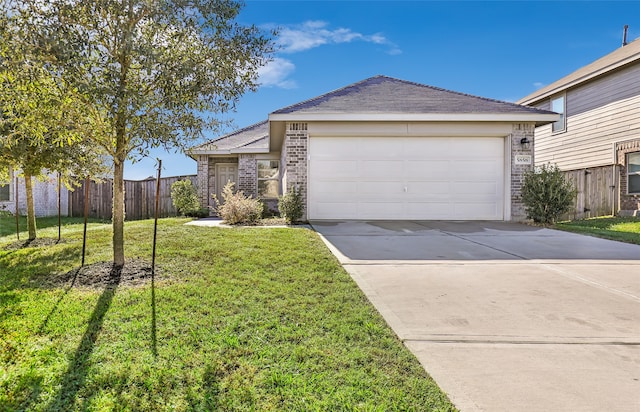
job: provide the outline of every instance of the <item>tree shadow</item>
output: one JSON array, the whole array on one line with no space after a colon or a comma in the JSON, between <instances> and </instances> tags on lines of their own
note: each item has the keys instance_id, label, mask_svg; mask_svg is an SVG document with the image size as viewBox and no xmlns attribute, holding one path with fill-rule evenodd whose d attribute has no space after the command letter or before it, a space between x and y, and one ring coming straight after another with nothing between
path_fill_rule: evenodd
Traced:
<instances>
[{"instance_id":1,"label":"tree shadow","mask_svg":"<svg viewBox=\"0 0 640 412\"><path fill-rule=\"evenodd\" d=\"M66 288L62 294L55 303L43 321L38 329L38 334L43 334L46 327L51 317L57 310L59 305L69 292L74 286L76 282L80 269L75 269L73 277L70 285Z\"/></svg>"},{"instance_id":2,"label":"tree shadow","mask_svg":"<svg viewBox=\"0 0 640 412\"><path fill-rule=\"evenodd\" d=\"M44 410L53 412L54 411L68 410L73 409L73 405L79 391L84 385L90 365L90 358L95 346L98 337L101 331L105 316L111 304L117 288L120 283L122 272L122 267L113 265L111 272L111 277L110 281L99 298L92 314L89 320L87 328L70 362L68 367L61 380L60 388L56 396Z\"/></svg>"},{"instance_id":3,"label":"tree shadow","mask_svg":"<svg viewBox=\"0 0 640 412\"><path fill-rule=\"evenodd\" d=\"M151 298L152 314L151 337L152 343L152 352L153 356L157 358L158 354L157 347L157 338L156 307L155 284L155 272L156 271L152 270L151 285Z\"/></svg>"}]
</instances>

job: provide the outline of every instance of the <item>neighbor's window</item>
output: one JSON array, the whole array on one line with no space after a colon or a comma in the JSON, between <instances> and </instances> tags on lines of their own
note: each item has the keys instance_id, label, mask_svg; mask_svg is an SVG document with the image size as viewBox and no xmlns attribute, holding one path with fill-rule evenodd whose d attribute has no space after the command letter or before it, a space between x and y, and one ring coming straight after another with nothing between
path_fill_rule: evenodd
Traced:
<instances>
[{"instance_id":1,"label":"neighbor's window","mask_svg":"<svg viewBox=\"0 0 640 412\"><path fill-rule=\"evenodd\" d=\"M629 153L627 156L627 193L632 194L640 194L640 152L636 152L634 153Z\"/></svg>"},{"instance_id":2,"label":"neighbor's window","mask_svg":"<svg viewBox=\"0 0 640 412\"><path fill-rule=\"evenodd\" d=\"M3 201L9 201L10 199L10 185L8 184L1 185L0 183L0 202Z\"/></svg>"},{"instance_id":3,"label":"neighbor's window","mask_svg":"<svg viewBox=\"0 0 640 412\"><path fill-rule=\"evenodd\" d=\"M560 132L566 130L566 117L565 113L566 109L565 100L565 95L562 95L555 98L551 99L551 111L558 113L561 116L560 119L552 124L552 132Z\"/></svg>"},{"instance_id":4,"label":"neighbor's window","mask_svg":"<svg viewBox=\"0 0 640 412\"><path fill-rule=\"evenodd\" d=\"M279 188L280 184L279 179L279 160L258 160L257 163L258 185L258 196L262 198L277 198L280 192Z\"/></svg>"}]
</instances>

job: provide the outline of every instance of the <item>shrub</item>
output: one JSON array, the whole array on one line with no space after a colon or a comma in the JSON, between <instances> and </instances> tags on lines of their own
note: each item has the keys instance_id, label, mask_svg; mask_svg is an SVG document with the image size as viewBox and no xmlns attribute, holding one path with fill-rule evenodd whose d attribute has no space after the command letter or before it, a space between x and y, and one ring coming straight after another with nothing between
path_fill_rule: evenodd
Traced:
<instances>
[{"instance_id":1,"label":"shrub","mask_svg":"<svg viewBox=\"0 0 640 412\"><path fill-rule=\"evenodd\" d=\"M261 218L264 206L260 200L245 196L241 190L234 193L235 182L228 182L223 189L222 193L223 203L218 205L216 210L219 215L225 222L230 224L247 223L254 223Z\"/></svg>"},{"instance_id":2,"label":"shrub","mask_svg":"<svg viewBox=\"0 0 640 412\"><path fill-rule=\"evenodd\" d=\"M281 215L285 218L288 223L294 223L300 219L303 215L304 210L304 206L300 190L292 187L289 191L279 198L278 205Z\"/></svg>"},{"instance_id":3,"label":"shrub","mask_svg":"<svg viewBox=\"0 0 640 412\"><path fill-rule=\"evenodd\" d=\"M174 182L171 186L171 197L173 204L180 214L188 216L197 216L201 208L195 187L189 179L181 180Z\"/></svg>"},{"instance_id":4,"label":"shrub","mask_svg":"<svg viewBox=\"0 0 640 412\"><path fill-rule=\"evenodd\" d=\"M534 220L534 222L546 224L553 223L562 215L570 210L576 195L576 191L571 182L567 180L563 174L556 165L547 164L525 174L522 190L522 197L528 217Z\"/></svg>"}]
</instances>

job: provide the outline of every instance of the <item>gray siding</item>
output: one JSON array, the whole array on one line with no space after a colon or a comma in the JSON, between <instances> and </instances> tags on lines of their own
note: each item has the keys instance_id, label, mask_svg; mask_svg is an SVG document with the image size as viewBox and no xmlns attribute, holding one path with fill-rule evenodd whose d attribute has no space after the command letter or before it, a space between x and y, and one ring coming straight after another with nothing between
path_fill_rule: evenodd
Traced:
<instances>
[{"instance_id":1,"label":"gray siding","mask_svg":"<svg viewBox=\"0 0 640 412\"><path fill-rule=\"evenodd\" d=\"M537 128L535 134L535 154L536 164L554 163L564 170L570 170L614 164L614 142L640 137L640 64L636 64L566 92L567 128L565 132L551 134L551 124ZM541 109L549 109L549 98L534 106Z\"/></svg>"}]
</instances>

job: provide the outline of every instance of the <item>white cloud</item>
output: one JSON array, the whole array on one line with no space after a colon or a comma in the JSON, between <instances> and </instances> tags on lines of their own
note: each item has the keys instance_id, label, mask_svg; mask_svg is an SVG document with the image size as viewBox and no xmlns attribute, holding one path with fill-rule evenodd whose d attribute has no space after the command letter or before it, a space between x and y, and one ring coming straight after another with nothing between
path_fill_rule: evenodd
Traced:
<instances>
[{"instance_id":1,"label":"white cloud","mask_svg":"<svg viewBox=\"0 0 640 412\"><path fill-rule=\"evenodd\" d=\"M342 28L330 29L328 23L323 21L307 21L302 24L282 27L279 28L279 35L277 40L284 53L294 53L307 50L328 44L333 44L350 43L355 41L359 41L388 46L390 47L389 54L397 54L401 53L400 49L383 35L378 33L367 35L354 31L348 28Z\"/></svg>"},{"instance_id":2,"label":"white cloud","mask_svg":"<svg viewBox=\"0 0 640 412\"><path fill-rule=\"evenodd\" d=\"M534 82L533 85L536 89L542 88L545 84L541 82Z\"/></svg>"},{"instance_id":3,"label":"white cloud","mask_svg":"<svg viewBox=\"0 0 640 412\"><path fill-rule=\"evenodd\" d=\"M259 79L260 86L271 87L278 87L286 89L292 89L297 87L295 81L288 79L288 76L295 71L295 65L289 60L281 58L275 58L266 65L258 69Z\"/></svg>"}]
</instances>

